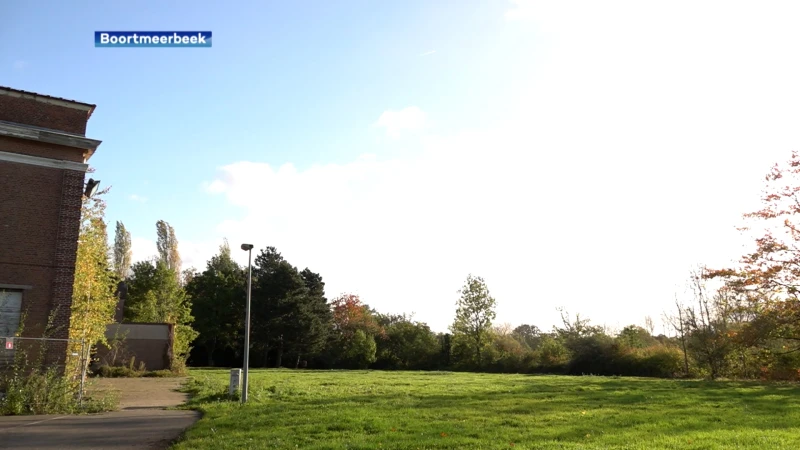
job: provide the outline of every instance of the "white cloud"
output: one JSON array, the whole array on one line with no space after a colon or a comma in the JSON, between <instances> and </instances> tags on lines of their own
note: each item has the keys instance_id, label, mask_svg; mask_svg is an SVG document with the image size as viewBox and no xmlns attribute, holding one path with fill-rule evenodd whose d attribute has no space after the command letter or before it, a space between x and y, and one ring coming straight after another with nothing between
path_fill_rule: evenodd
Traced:
<instances>
[{"instance_id":1,"label":"white cloud","mask_svg":"<svg viewBox=\"0 0 800 450\"><path fill-rule=\"evenodd\" d=\"M131 240L132 261L137 262L147 260L156 257L158 253L155 241L149 239L133 237Z\"/></svg>"},{"instance_id":2,"label":"white cloud","mask_svg":"<svg viewBox=\"0 0 800 450\"><path fill-rule=\"evenodd\" d=\"M436 53L436 50L433 50L425 52L421 54L419 55L421 56L428 56Z\"/></svg>"},{"instance_id":3,"label":"white cloud","mask_svg":"<svg viewBox=\"0 0 800 450\"><path fill-rule=\"evenodd\" d=\"M12 63L12 68L15 70L19 71L23 70L29 66L29 62L22 60L17 60Z\"/></svg>"},{"instance_id":4,"label":"white cloud","mask_svg":"<svg viewBox=\"0 0 800 450\"><path fill-rule=\"evenodd\" d=\"M586 2L516 2L523 12L509 18L531 20L548 35L547 49L528 84L517 86L518 107L509 111L502 126L422 137L422 156L388 160L368 156L345 164L300 168L243 161L225 165L207 189L241 208L242 216L222 221L217 231L235 242L250 241L259 248L274 244L293 264L310 267L324 276L330 296L352 290L383 312L411 312L441 331L452 321L456 292L469 272L484 276L498 301L498 322L533 323L548 328L558 321L557 305L619 328L669 309L674 291L680 293L688 269L698 261L719 266L740 255L742 240L734 229L742 213L756 207L763 177L771 164L799 148L800 61L786 56L800 53L800 31L793 23L799 12L792 4L771 3L748 9L734 3L708 3ZM411 127L404 113L387 111L378 122L391 136Z\"/></svg>"},{"instance_id":5,"label":"white cloud","mask_svg":"<svg viewBox=\"0 0 800 450\"><path fill-rule=\"evenodd\" d=\"M426 125L427 117L426 113L416 106L411 106L398 111L388 110L382 113L375 125L378 127L385 128L388 135L393 138L399 137L402 132L420 130Z\"/></svg>"},{"instance_id":6,"label":"white cloud","mask_svg":"<svg viewBox=\"0 0 800 450\"><path fill-rule=\"evenodd\" d=\"M137 202L143 203L147 202L148 199L145 197L135 194L131 194L129 197L130 200Z\"/></svg>"}]
</instances>

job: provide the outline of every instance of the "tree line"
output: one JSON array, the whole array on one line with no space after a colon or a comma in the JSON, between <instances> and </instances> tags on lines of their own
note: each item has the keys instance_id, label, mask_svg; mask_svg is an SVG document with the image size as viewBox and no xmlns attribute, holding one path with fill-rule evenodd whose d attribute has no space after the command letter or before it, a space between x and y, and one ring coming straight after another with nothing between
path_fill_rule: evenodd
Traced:
<instances>
[{"instance_id":1,"label":"tree line","mask_svg":"<svg viewBox=\"0 0 800 450\"><path fill-rule=\"evenodd\" d=\"M793 379L800 378L800 300L798 296L800 269L800 197L800 157L794 152L788 163L775 166L767 177L762 209L744 216L756 224L755 250L743 256L734 268L699 268L689 274L690 300L679 301L662 317L672 332L655 335L652 318L643 325L632 324L617 332L592 324L587 318L561 311L562 323L547 331L528 324L513 327L495 323L496 302L482 277L469 275L460 291L455 306L455 319L447 333L437 333L411 316L383 313L374 309L357 295L347 293L328 299L322 275L308 268L298 269L271 246L258 251L253 264L251 362L254 367L372 369L465 370L503 372L654 376L661 377L719 377ZM130 265L130 234L118 222L112 261L117 279L127 279L128 291L125 319L135 321L175 323L182 331L177 359L193 365L234 367L242 365L246 269L235 262L226 241L202 271L190 269L181 273L174 229L164 221L157 222L159 258Z\"/></svg>"}]
</instances>

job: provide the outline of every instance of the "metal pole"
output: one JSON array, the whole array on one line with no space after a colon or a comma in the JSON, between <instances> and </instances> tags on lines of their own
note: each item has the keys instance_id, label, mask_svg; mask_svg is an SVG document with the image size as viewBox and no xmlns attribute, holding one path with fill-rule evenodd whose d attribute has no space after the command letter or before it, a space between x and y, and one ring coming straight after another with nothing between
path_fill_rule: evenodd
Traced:
<instances>
[{"instance_id":1,"label":"metal pole","mask_svg":"<svg viewBox=\"0 0 800 450\"><path fill-rule=\"evenodd\" d=\"M246 404L248 397L248 382L249 360L250 338L250 317L251 295L252 268L251 264L252 248L248 252L248 273L247 288L246 311L246 321L244 357L243 368L242 393L241 402Z\"/></svg>"},{"instance_id":2,"label":"metal pole","mask_svg":"<svg viewBox=\"0 0 800 450\"><path fill-rule=\"evenodd\" d=\"M85 339L81 341L81 356L80 361L81 365L80 376L81 377L80 382L79 403L79 407L83 408L83 398L85 386L86 368L88 360L87 351L85 347Z\"/></svg>"}]
</instances>

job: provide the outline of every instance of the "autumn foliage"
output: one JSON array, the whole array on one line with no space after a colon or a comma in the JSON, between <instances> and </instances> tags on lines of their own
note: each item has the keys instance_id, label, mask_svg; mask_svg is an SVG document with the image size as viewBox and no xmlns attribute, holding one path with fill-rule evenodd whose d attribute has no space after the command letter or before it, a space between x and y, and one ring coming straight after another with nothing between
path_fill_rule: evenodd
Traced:
<instances>
[{"instance_id":1,"label":"autumn foliage","mask_svg":"<svg viewBox=\"0 0 800 450\"><path fill-rule=\"evenodd\" d=\"M352 294L343 294L331 301L331 307L333 314L334 328L345 336L352 336L357 330L361 330L368 334L375 336L382 336L384 332L375 317L366 305L361 302L359 296Z\"/></svg>"},{"instance_id":2,"label":"autumn foliage","mask_svg":"<svg viewBox=\"0 0 800 450\"><path fill-rule=\"evenodd\" d=\"M77 375L81 369L81 364L88 364L88 347L105 341L106 324L112 323L117 300L114 294L115 278L109 259L110 249L107 240L106 224L104 220L105 204L101 196L107 191L101 191L91 198L83 198L82 217L77 253L73 291L72 310L69 334L70 340L67 364L69 373Z\"/></svg>"},{"instance_id":3,"label":"autumn foliage","mask_svg":"<svg viewBox=\"0 0 800 450\"><path fill-rule=\"evenodd\" d=\"M765 178L765 186L762 197L762 207L756 211L744 214L746 225L739 230L752 234L754 245L751 251L742 256L740 263L736 267L706 271L705 278L723 280L729 293L739 297L750 318L740 332L731 338L742 344L759 347L762 354L772 348L776 354L788 354L800 350L797 344L800 340L800 300L798 296L800 284L800 153L795 151L787 162L774 165Z\"/></svg>"}]
</instances>

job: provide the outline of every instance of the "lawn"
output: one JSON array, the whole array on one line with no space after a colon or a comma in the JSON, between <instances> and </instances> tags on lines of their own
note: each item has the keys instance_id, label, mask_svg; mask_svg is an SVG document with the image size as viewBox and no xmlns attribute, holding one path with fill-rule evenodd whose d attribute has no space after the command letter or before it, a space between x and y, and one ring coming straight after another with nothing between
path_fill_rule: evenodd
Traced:
<instances>
[{"instance_id":1,"label":"lawn","mask_svg":"<svg viewBox=\"0 0 800 450\"><path fill-rule=\"evenodd\" d=\"M306 449L611 449L800 449L800 386L751 382L715 382L603 377L580 377L428 372L252 370L250 400L246 406L222 399L227 391L227 370L193 370L188 389L195 395L188 406L202 410L205 416L187 432L184 440L176 445L177 449L301 448Z\"/></svg>"}]
</instances>

